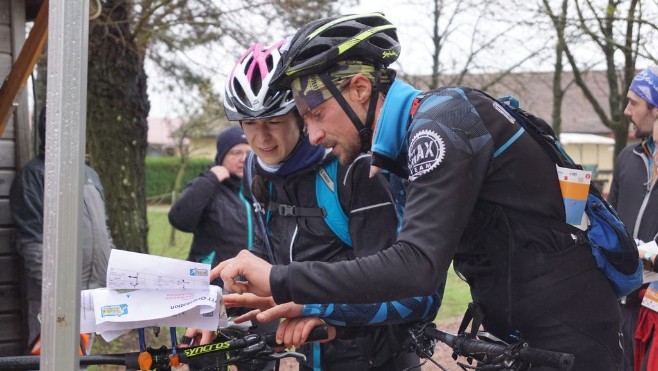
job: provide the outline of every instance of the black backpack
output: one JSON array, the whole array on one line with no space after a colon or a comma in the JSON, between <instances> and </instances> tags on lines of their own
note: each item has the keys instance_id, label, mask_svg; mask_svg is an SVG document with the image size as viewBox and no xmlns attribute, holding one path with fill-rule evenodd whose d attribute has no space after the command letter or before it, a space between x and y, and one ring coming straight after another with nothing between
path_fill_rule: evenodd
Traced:
<instances>
[{"instance_id":1,"label":"black backpack","mask_svg":"<svg viewBox=\"0 0 658 371\"><path fill-rule=\"evenodd\" d=\"M534 220L557 230L576 235L586 233L598 268L602 270L612 285L618 298L624 296L642 285L642 264L638 254L637 246L635 241L627 230L614 209L609 204L591 182L585 208L590 224L585 232L578 228L563 221L523 214L519 216L527 220ZM495 100L523 127L519 131L524 131L540 144L555 163L561 167L582 170L582 166L574 162L568 155L560 143L551 127L542 119L520 108L517 100L511 96ZM504 146L497 150L497 156L508 148L511 143L507 142ZM517 139L521 135L516 135L512 141Z\"/></svg>"}]
</instances>

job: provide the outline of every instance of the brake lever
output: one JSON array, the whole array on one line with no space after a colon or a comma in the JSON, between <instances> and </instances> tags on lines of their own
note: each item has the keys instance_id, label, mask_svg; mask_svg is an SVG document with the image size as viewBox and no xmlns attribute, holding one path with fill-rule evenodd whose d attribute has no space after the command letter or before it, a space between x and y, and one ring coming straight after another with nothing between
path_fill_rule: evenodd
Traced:
<instances>
[{"instance_id":1,"label":"brake lever","mask_svg":"<svg viewBox=\"0 0 658 371\"><path fill-rule=\"evenodd\" d=\"M295 358L299 361L304 362L307 360L305 355L294 351L286 351L284 352L277 352L267 355L267 358L274 360L277 360L282 359L287 357L291 357Z\"/></svg>"},{"instance_id":2,"label":"brake lever","mask_svg":"<svg viewBox=\"0 0 658 371\"><path fill-rule=\"evenodd\" d=\"M307 359L305 355L297 352L292 351L276 352L269 352L265 350L260 350L257 354L252 356L248 356L240 355L230 359L230 364L238 363L250 359L258 359L267 361L272 360L278 360L289 357L292 357L296 359L301 362L306 362Z\"/></svg>"},{"instance_id":3,"label":"brake lever","mask_svg":"<svg viewBox=\"0 0 658 371\"><path fill-rule=\"evenodd\" d=\"M488 341L493 343L497 343L506 346L510 344L506 342L492 334L488 332L482 331L478 331L477 333L477 337L481 340Z\"/></svg>"}]
</instances>

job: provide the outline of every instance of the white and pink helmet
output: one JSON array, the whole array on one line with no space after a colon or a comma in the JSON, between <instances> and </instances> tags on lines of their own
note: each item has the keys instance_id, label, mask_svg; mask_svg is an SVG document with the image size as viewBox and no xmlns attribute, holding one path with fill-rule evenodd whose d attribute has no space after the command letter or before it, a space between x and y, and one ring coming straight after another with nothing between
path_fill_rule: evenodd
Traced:
<instances>
[{"instance_id":1,"label":"white and pink helmet","mask_svg":"<svg viewBox=\"0 0 658 371\"><path fill-rule=\"evenodd\" d=\"M266 118L283 115L287 113L294 108L295 104L290 91L278 91L269 88L270 80L275 73L281 58L280 49L285 40L281 40L267 47L259 42L248 48L239 59L231 71L226 82L224 103L226 116L231 121L250 120Z\"/></svg>"}]
</instances>

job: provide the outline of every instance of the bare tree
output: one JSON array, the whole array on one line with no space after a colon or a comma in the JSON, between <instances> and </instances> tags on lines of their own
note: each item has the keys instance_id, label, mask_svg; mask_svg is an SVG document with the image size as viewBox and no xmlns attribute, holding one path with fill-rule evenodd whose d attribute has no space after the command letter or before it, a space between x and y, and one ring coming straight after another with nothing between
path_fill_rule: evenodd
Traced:
<instances>
[{"instance_id":1,"label":"bare tree","mask_svg":"<svg viewBox=\"0 0 658 371\"><path fill-rule=\"evenodd\" d=\"M169 89L182 89L186 92L199 92L198 86L209 85L213 75L200 51L204 47L211 48L229 40L241 48L261 37L264 31L276 24L293 24L304 15L315 19L312 9L307 11L301 6L288 19L288 13L275 10L295 1L271 0L216 1L212 0L106 0L100 17L90 23L89 53L90 57L88 99L88 128L87 143L92 164L98 171L106 190L106 204L110 225L117 247L142 252L148 252L146 236L145 158L147 143L147 118L150 108L144 64L146 59L153 61L158 71L169 76ZM327 0L312 1L320 11L333 10L334 4ZM230 52L223 56L234 59Z\"/></svg>"},{"instance_id":2,"label":"bare tree","mask_svg":"<svg viewBox=\"0 0 658 371\"><path fill-rule=\"evenodd\" d=\"M133 4L125 0L109 0L105 2L102 16L90 24L89 50L90 60L88 78L87 143L91 164L98 172L105 188L106 204L110 227L116 246L133 251L147 252L146 232L145 177L144 159L147 145L147 126L146 119L150 107L146 91L146 75L143 68L144 52L138 48L129 23L133 16Z\"/></svg>"},{"instance_id":3,"label":"bare tree","mask_svg":"<svg viewBox=\"0 0 658 371\"><path fill-rule=\"evenodd\" d=\"M633 0L622 2L615 0L608 0L604 7L589 0L576 0L573 4L577 15L574 19L567 19L567 27L564 32L558 34L559 41L564 47L564 53L573 72L575 82L580 88L603 124L612 130L616 140L614 152L615 158L626 145L628 134L628 120L623 114L626 93L635 72L638 55L643 46L641 39L643 25L652 24L649 20L655 18L643 14L641 1ZM597 63L605 66L608 94L607 108L596 99L591 86L587 85L584 76L588 69L587 62L579 62L574 52L579 46L568 39L569 27L574 32L582 32L600 52L601 59ZM548 2L544 0L544 6L556 29L563 28ZM616 55L622 55L622 62L617 62Z\"/></svg>"},{"instance_id":4,"label":"bare tree","mask_svg":"<svg viewBox=\"0 0 658 371\"><path fill-rule=\"evenodd\" d=\"M465 10L463 6L464 2L462 1L458 1L455 6L454 11L447 15L447 19L442 29L440 26L441 22L446 14L445 0L433 0L433 10L432 14L433 18L433 25L432 42L433 46L432 59L432 67L431 80L429 86L430 90L439 87L440 62L443 45L446 39L447 39L454 29L455 20L460 13Z\"/></svg>"},{"instance_id":5,"label":"bare tree","mask_svg":"<svg viewBox=\"0 0 658 371\"><path fill-rule=\"evenodd\" d=\"M485 90L499 82L513 71L543 51L544 47L531 47L523 49L525 43L515 40L514 34L525 22L510 22L506 14L519 8L518 6L507 7L506 2L498 1L484 3L470 0L432 0L431 16L432 31L430 35L431 74L428 82L426 77L412 76L405 72L404 66L400 66L400 76L416 84L426 83L430 90L442 85L460 85L468 80L469 85ZM505 63L498 63L491 65L489 61L493 60L491 54L498 50L510 48L514 45L515 53L507 54ZM420 7L426 7L427 3L423 1L411 4ZM474 77L472 72L483 72L479 77Z\"/></svg>"},{"instance_id":6,"label":"bare tree","mask_svg":"<svg viewBox=\"0 0 658 371\"><path fill-rule=\"evenodd\" d=\"M565 94L566 88L562 88L562 80L564 65L563 61L565 46L565 38L564 34L566 27L568 8L568 0L562 0L561 11L559 15L554 14L549 4L548 0L543 0L544 5L556 30L557 38L555 48L555 68L553 78L553 92L552 121L552 128L558 136L561 132L562 122L562 104Z\"/></svg>"}]
</instances>

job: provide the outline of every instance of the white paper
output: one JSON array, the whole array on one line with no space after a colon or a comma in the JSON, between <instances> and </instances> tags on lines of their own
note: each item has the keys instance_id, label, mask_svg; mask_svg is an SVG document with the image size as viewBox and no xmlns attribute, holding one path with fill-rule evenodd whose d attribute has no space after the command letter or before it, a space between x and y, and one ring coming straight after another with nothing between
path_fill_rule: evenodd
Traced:
<instances>
[{"instance_id":1,"label":"white paper","mask_svg":"<svg viewBox=\"0 0 658 371\"><path fill-rule=\"evenodd\" d=\"M212 312L215 308L220 290L218 286L209 286L205 291L197 290L184 291L180 290L117 290L107 289L94 291L93 296L95 320L97 324L108 321L115 322L123 322L140 321L158 318L170 317L196 307L200 308L200 314Z\"/></svg>"},{"instance_id":2,"label":"white paper","mask_svg":"<svg viewBox=\"0 0 658 371\"><path fill-rule=\"evenodd\" d=\"M84 290L81 291L81 297L80 320L80 333L90 333L95 332L95 325L96 327L95 319L92 293L96 290L106 290L100 287L100 289Z\"/></svg>"},{"instance_id":3,"label":"white paper","mask_svg":"<svg viewBox=\"0 0 658 371\"><path fill-rule=\"evenodd\" d=\"M226 324L226 315L221 299L221 287L209 284L210 265L118 250L112 250L109 262L107 280L109 287L82 291L80 324L81 332L97 332L108 342L132 329L154 326L167 327L190 327L206 330L216 330L220 324Z\"/></svg>"},{"instance_id":4,"label":"white paper","mask_svg":"<svg viewBox=\"0 0 658 371\"><path fill-rule=\"evenodd\" d=\"M197 263L157 256L113 249L110 256L107 272L107 288L118 289L176 289L185 290L204 289L209 286L209 273L211 268L209 264Z\"/></svg>"},{"instance_id":5,"label":"white paper","mask_svg":"<svg viewBox=\"0 0 658 371\"><path fill-rule=\"evenodd\" d=\"M112 331L96 332L101 336L102 336L105 341L108 342L112 341L121 336L131 331L133 329L127 329L123 330L116 330Z\"/></svg>"},{"instance_id":6,"label":"white paper","mask_svg":"<svg viewBox=\"0 0 658 371\"><path fill-rule=\"evenodd\" d=\"M219 309L208 312L203 308L197 306L177 314L160 318L152 318L141 320L129 320L130 317L126 315L119 317L121 321L113 321L106 318L102 321L97 323L93 303L94 294L105 298L114 296L104 291L114 291L106 288L100 288L92 290L83 290L81 297L82 301L80 331L83 333L89 333L94 332L99 334L108 342L133 329L156 326L161 327L190 327L200 329L213 331L222 326L227 324L226 315L222 305L218 306ZM218 293L220 288L212 285L212 291ZM221 301L221 296L217 298Z\"/></svg>"}]
</instances>

